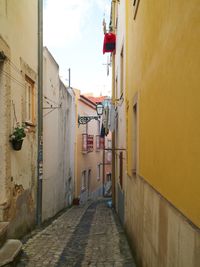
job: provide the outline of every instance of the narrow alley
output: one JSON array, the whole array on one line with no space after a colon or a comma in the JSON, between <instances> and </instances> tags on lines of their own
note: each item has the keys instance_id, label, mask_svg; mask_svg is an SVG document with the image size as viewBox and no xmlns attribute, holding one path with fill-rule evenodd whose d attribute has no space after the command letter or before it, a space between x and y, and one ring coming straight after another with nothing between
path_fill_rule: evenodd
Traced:
<instances>
[{"instance_id":1,"label":"narrow alley","mask_svg":"<svg viewBox=\"0 0 200 267\"><path fill-rule=\"evenodd\" d=\"M136 266L133 259L125 234L114 211L110 208L108 200L99 200L85 205L74 206L65 212L44 229L36 233L25 242L23 246L23 251L17 267L30 266L40 267L43 266L77 266L97 266L132 267Z\"/></svg>"},{"instance_id":2,"label":"narrow alley","mask_svg":"<svg viewBox=\"0 0 200 267\"><path fill-rule=\"evenodd\" d=\"M164 1L156 0L18 0L0 0L0 267L79 267L83 266L142 267L200 267L200 87L200 75L200 0L168 0Z\"/></svg>"}]
</instances>

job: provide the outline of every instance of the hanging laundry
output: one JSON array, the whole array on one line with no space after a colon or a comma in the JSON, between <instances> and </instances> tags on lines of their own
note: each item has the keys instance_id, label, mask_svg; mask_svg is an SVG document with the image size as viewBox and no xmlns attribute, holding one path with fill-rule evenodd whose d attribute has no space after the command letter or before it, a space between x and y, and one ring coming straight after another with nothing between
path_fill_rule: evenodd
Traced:
<instances>
[{"instance_id":1,"label":"hanging laundry","mask_svg":"<svg viewBox=\"0 0 200 267\"><path fill-rule=\"evenodd\" d=\"M105 128L102 122L101 130L100 137L103 138L105 137Z\"/></svg>"},{"instance_id":2,"label":"hanging laundry","mask_svg":"<svg viewBox=\"0 0 200 267\"><path fill-rule=\"evenodd\" d=\"M104 36L103 52L104 55L107 52L113 52L115 51L116 43L116 35L113 33L106 33Z\"/></svg>"},{"instance_id":3,"label":"hanging laundry","mask_svg":"<svg viewBox=\"0 0 200 267\"><path fill-rule=\"evenodd\" d=\"M116 114L114 105L111 105L110 107L109 114L109 118L108 127L111 132L113 132L115 129L115 118Z\"/></svg>"},{"instance_id":4,"label":"hanging laundry","mask_svg":"<svg viewBox=\"0 0 200 267\"><path fill-rule=\"evenodd\" d=\"M105 128L105 135L107 136L109 132L108 124L109 116L109 108L107 105L105 108L104 106L103 116L102 120L104 128Z\"/></svg>"}]
</instances>

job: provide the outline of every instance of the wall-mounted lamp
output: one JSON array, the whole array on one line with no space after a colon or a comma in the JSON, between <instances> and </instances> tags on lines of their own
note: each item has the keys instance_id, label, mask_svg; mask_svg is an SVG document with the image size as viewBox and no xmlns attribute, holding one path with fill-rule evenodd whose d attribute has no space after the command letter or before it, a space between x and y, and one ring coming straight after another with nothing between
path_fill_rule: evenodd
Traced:
<instances>
[{"instance_id":1,"label":"wall-mounted lamp","mask_svg":"<svg viewBox=\"0 0 200 267\"><path fill-rule=\"evenodd\" d=\"M102 104L100 102L99 105L98 103L96 107L97 115L100 116L103 114L103 110L104 108Z\"/></svg>"},{"instance_id":2,"label":"wall-mounted lamp","mask_svg":"<svg viewBox=\"0 0 200 267\"><path fill-rule=\"evenodd\" d=\"M94 119L97 120L98 120L103 113L103 108L104 108L102 104L100 103L96 105L96 109L97 113L98 116L82 116L78 115L78 125L82 124L86 124L90 121Z\"/></svg>"}]
</instances>

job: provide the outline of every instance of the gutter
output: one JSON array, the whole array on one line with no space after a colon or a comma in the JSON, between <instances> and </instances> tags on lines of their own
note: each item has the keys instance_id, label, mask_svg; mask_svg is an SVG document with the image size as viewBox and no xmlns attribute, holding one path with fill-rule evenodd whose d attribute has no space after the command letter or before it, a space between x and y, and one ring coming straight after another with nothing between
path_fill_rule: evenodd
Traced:
<instances>
[{"instance_id":1,"label":"gutter","mask_svg":"<svg viewBox=\"0 0 200 267\"><path fill-rule=\"evenodd\" d=\"M43 0L38 0L38 147L37 168L37 196L36 217L36 224L41 227L42 219L42 190L43 168Z\"/></svg>"}]
</instances>

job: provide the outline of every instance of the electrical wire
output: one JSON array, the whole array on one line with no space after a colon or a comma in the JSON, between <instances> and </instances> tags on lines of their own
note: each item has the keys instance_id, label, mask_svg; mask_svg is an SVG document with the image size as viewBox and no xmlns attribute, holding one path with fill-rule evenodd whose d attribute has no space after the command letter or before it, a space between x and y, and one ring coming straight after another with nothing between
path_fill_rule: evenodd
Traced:
<instances>
[{"instance_id":1,"label":"electrical wire","mask_svg":"<svg viewBox=\"0 0 200 267\"><path fill-rule=\"evenodd\" d=\"M6 59L8 59L5 63L5 64L9 64L13 69L21 75L22 73L20 69L8 58Z\"/></svg>"},{"instance_id":2,"label":"electrical wire","mask_svg":"<svg viewBox=\"0 0 200 267\"><path fill-rule=\"evenodd\" d=\"M14 115L14 116L16 123L18 122L17 119L16 114L15 105L12 99L12 104Z\"/></svg>"},{"instance_id":3,"label":"electrical wire","mask_svg":"<svg viewBox=\"0 0 200 267\"><path fill-rule=\"evenodd\" d=\"M13 81L15 82L20 86L24 88L27 87L19 81L17 79L7 72L3 70L2 69L3 74L8 78L9 78Z\"/></svg>"},{"instance_id":4,"label":"electrical wire","mask_svg":"<svg viewBox=\"0 0 200 267\"><path fill-rule=\"evenodd\" d=\"M51 110L42 116L45 117L55 110L57 109L53 109Z\"/></svg>"},{"instance_id":5,"label":"electrical wire","mask_svg":"<svg viewBox=\"0 0 200 267\"><path fill-rule=\"evenodd\" d=\"M47 99L56 105L60 105L59 104L46 96L43 96L43 98Z\"/></svg>"}]
</instances>

